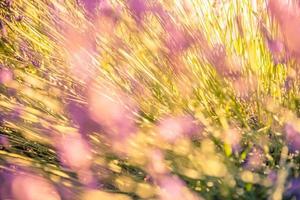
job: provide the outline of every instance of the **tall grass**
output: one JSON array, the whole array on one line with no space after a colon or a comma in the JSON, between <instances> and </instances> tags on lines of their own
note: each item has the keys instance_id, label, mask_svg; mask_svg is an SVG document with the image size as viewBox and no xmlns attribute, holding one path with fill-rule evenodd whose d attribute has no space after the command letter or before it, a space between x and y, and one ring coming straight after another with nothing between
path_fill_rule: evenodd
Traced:
<instances>
[{"instance_id":1,"label":"tall grass","mask_svg":"<svg viewBox=\"0 0 300 200\"><path fill-rule=\"evenodd\" d=\"M280 199L300 198L298 173L300 140L298 127L299 101L297 57L290 55L277 19L271 17L266 0L208 0L182 1L160 0L156 1L122 0L100 1L97 8L87 6L89 1L59 0L2 0L0 4L0 82L1 133L0 138L0 179L1 183L0 198L7 199L165 199Z\"/></svg>"}]
</instances>

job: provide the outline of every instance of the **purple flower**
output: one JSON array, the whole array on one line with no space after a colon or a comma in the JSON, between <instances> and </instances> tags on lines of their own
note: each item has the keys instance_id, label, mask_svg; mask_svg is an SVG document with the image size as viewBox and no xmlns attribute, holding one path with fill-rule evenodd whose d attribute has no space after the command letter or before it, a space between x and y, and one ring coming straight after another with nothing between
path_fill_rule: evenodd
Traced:
<instances>
[{"instance_id":1,"label":"purple flower","mask_svg":"<svg viewBox=\"0 0 300 200\"><path fill-rule=\"evenodd\" d=\"M277 40L273 40L269 39L267 41L268 47L272 55L273 60L275 64L284 63L286 59L283 56L284 47L283 43Z\"/></svg>"},{"instance_id":2,"label":"purple flower","mask_svg":"<svg viewBox=\"0 0 300 200\"><path fill-rule=\"evenodd\" d=\"M101 126L92 119L89 114L88 109L88 108L84 106L74 102L70 102L67 107L72 120L79 126L79 132L85 136L86 135L92 132L100 132L101 130Z\"/></svg>"},{"instance_id":3,"label":"purple flower","mask_svg":"<svg viewBox=\"0 0 300 200\"><path fill-rule=\"evenodd\" d=\"M135 19L138 24L140 24L143 18L143 16L147 10L148 9L146 4L145 1L146 0L128 0L128 5L130 10L134 16Z\"/></svg>"},{"instance_id":4,"label":"purple flower","mask_svg":"<svg viewBox=\"0 0 300 200\"><path fill-rule=\"evenodd\" d=\"M277 39L272 39L272 37L268 30L267 29L262 22L261 24L260 22L260 26L259 24L262 33L266 40L267 46L272 56L273 60L275 64L282 63L286 62L285 61L285 58L283 57L285 48L284 43Z\"/></svg>"},{"instance_id":5,"label":"purple flower","mask_svg":"<svg viewBox=\"0 0 300 200\"><path fill-rule=\"evenodd\" d=\"M41 65L41 63L37 60L32 60L31 62L33 66L39 68Z\"/></svg>"},{"instance_id":6,"label":"purple flower","mask_svg":"<svg viewBox=\"0 0 300 200\"><path fill-rule=\"evenodd\" d=\"M190 47L192 43L192 38L182 29L181 29L172 23L167 23L165 28L167 32L166 42L166 46L171 53L171 54L175 54L175 55L184 51Z\"/></svg>"},{"instance_id":7,"label":"purple flower","mask_svg":"<svg viewBox=\"0 0 300 200\"><path fill-rule=\"evenodd\" d=\"M102 0L79 0L83 5L87 12L87 13L92 15L95 14L97 6L101 3L100 2L104 1Z\"/></svg>"},{"instance_id":8,"label":"purple flower","mask_svg":"<svg viewBox=\"0 0 300 200\"><path fill-rule=\"evenodd\" d=\"M21 22L24 18L24 16L22 15L18 15L20 16L16 16L15 19L17 22Z\"/></svg>"},{"instance_id":9,"label":"purple flower","mask_svg":"<svg viewBox=\"0 0 300 200\"><path fill-rule=\"evenodd\" d=\"M12 174L5 170L0 170L0 181L1 185L0 190L0 199L12 199L11 193L10 191L10 187L12 178Z\"/></svg>"},{"instance_id":10,"label":"purple flower","mask_svg":"<svg viewBox=\"0 0 300 200\"><path fill-rule=\"evenodd\" d=\"M296 200L300 199L300 179L292 179L289 183L287 187L285 192L285 196L290 197L295 197Z\"/></svg>"},{"instance_id":11,"label":"purple flower","mask_svg":"<svg viewBox=\"0 0 300 200\"><path fill-rule=\"evenodd\" d=\"M101 5L100 3L99 12L100 10L100 15L104 16L111 19L113 23L115 23L119 20L120 10L118 9L114 9L112 6L105 2L104 1Z\"/></svg>"},{"instance_id":12,"label":"purple flower","mask_svg":"<svg viewBox=\"0 0 300 200\"><path fill-rule=\"evenodd\" d=\"M272 53L273 54L281 53L282 52L284 48L283 43L277 40L273 40L269 39L266 41L268 42L268 46L270 50Z\"/></svg>"},{"instance_id":13,"label":"purple flower","mask_svg":"<svg viewBox=\"0 0 300 200\"><path fill-rule=\"evenodd\" d=\"M164 23L168 22L170 19L169 13L165 10L164 9L162 5L158 4L157 4L149 8L149 9L153 14L158 16L161 20Z\"/></svg>"},{"instance_id":14,"label":"purple flower","mask_svg":"<svg viewBox=\"0 0 300 200\"><path fill-rule=\"evenodd\" d=\"M269 181L270 180L271 183L275 183L277 181L278 177L277 173L275 171L271 171L268 175L267 177Z\"/></svg>"},{"instance_id":15,"label":"purple flower","mask_svg":"<svg viewBox=\"0 0 300 200\"><path fill-rule=\"evenodd\" d=\"M7 137L8 136L3 135L0 135L0 150L2 147L7 148L9 145L9 141Z\"/></svg>"},{"instance_id":16,"label":"purple flower","mask_svg":"<svg viewBox=\"0 0 300 200\"><path fill-rule=\"evenodd\" d=\"M263 167L263 165L265 161L265 156L263 150L259 147L255 146L257 147L253 147L249 153L248 153L245 164L245 168L249 170L257 170Z\"/></svg>"},{"instance_id":17,"label":"purple flower","mask_svg":"<svg viewBox=\"0 0 300 200\"><path fill-rule=\"evenodd\" d=\"M289 123L287 123L284 128L285 132L285 138L290 148L290 150L295 151L299 150L300 148L300 134L298 130L297 130L293 124Z\"/></svg>"}]
</instances>

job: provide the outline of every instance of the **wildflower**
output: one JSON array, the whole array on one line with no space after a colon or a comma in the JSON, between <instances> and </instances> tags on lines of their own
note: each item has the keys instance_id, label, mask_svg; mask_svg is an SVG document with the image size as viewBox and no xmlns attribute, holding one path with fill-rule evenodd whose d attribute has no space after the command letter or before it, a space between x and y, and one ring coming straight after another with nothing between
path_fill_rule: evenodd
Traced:
<instances>
[{"instance_id":1,"label":"wildflower","mask_svg":"<svg viewBox=\"0 0 300 200\"><path fill-rule=\"evenodd\" d=\"M284 53L284 43L278 39L272 39L271 35L266 28L261 22L260 24L260 28L264 37L266 40L267 46L272 56L272 58L274 62L274 64L284 63L285 61L283 53Z\"/></svg>"},{"instance_id":2,"label":"wildflower","mask_svg":"<svg viewBox=\"0 0 300 200\"><path fill-rule=\"evenodd\" d=\"M129 196L122 194L111 193L98 190L94 190L90 189L89 190L85 190L81 198L79 199L86 200L100 200L98 199L105 200L111 199L120 200L133 200Z\"/></svg>"},{"instance_id":3,"label":"wildflower","mask_svg":"<svg viewBox=\"0 0 300 200\"><path fill-rule=\"evenodd\" d=\"M246 169L253 170L257 170L263 167L263 165L265 161L265 156L263 150L259 147L253 147L249 153L248 153L245 164Z\"/></svg>"},{"instance_id":4,"label":"wildflower","mask_svg":"<svg viewBox=\"0 0 300 200\"><path fill-rule=\"evenodd\" d=\"M154 150L149 153L149 159L148 170L151 175L155 177L158 176L158 177L162 175L162 174L166 174L167 172L166 164L165 163L164 156L162 152L158 150Z\"/></svg>"},{"instance_id":5,"label":"wildflower","mask_svg":"<svg viewBox=\"0 0 300 200\"><path fill-rule=\"evenodd\" d=\"M41 65L41 63L37 60L32 60L31 62L33 66L39 68Z\"/></svg>"},{"instance_id":6,"label":"wildflower","mask_svg":"<svg viewBox=\"0 0 300 200\"><path fill-rule=\"evenodd\" d=\"M113 7L106 2L102 2L102 4L100 4L99 13L100 11L100 16L104 16L111 19L113 23L115 23L119 20L120 16L118 15L120 15L119 10L118 8L111 8Z\"/></svg>"},{"instance_id":7,"label":"wildflower","mask_svg":"<svg viewBox=\"0 0 300 200\"><path fill-rule=\"evenodd\" d=\"M161 200L183 200L185 197L183 195L182 191L184 187L184 183L179 179L176 177L164 177L159 181L160 189L161 187L161 192L160 197L161 195Z\"/></svg>"},{"instance_id":8,"label":"wildflower","mask_svg":"<svg viewBox=\"0 0 300 200\"><path fill-rule=\"evenodd\" d=\"M87 13L92 15L95 14L97 7L103 0L80 0L87 12Z\"/></svg>"},{"instance_id":9,"label":"wildflower","mask_svg":"<svg viewBox=\"0 0 300 200\"><path fill-rule=\"evenodd\" d=\"M5 171L1 170L0 171L0 180L1 184L0 191L0 199L9 199L13 198L11 196L11 190L10 192L8 188L10 188L12 176L11 174Z\"/></svg>"},{"instance_id":10,"label":"wildflower","mask_svg":"<svg viewBox=\"0 0 300 200\"><path fill-rule=\"evenodd\" d=\"M166 30L167 35L166 40L166 46L168 50L169 50L171 54L175 54L176 55L181 52L184 51L190 47L192 42L192 37L188 36L190 35L172 23L170 22L168 23L167 23L165 28Z\"/></svg>"},{"instance_id":11,"label":"wildflower","mask_svg":"<svg viewBox=\"0 0 300 200\"><path fill-rule=\"evenodd\" d=\"M222 76L227 73L228 69L226 58L227 56L225 46L221 44L216 44L212 47L214 48L210 51L208 51L208 53L206 56L206 57L208 60L220 75L222 75Z\"/></svg>"},{"instance_id":12,"label":"wildflower","mask_svg":"<svg viewBox=\"0 0 300 200\"><path fill-rule=\"evenodd\" d=\"M135 128L134 113L136 111L136 107L133 101L129 98L121 91L110 87L105 84L101 86L97 87L91 87L88 93L89 111L91 118L102 126L107 132L111 137L117 140L121 140L125 139L133 133L135 132Z\"/></svg>"},{"instance_id":13,"label":"wildflower","mask_svg":"<svg viewBox=\"0 0 300 200\"><path fill-rule=\"evenodd\" d=\"M10 144L9 140L8 140L7 136L3 135L0 135L0 150L3 148L8 148Z\"/></svg>"},{"instance_id":14,"label":"wildflower","mask_svg":"<svg viewBox=\"0 0 300 200\"><path fill-rule=\"evenodd\" d=\"M171 19L170 18L170 17L168 12L164 9L162 5L158 4L156 4L152 6L149 9L153 14L158 16L161 20L163 24Z\"/></svg>"},{"instance_id":15,"label":"wildflower","mask_svg":"<svg viewBox=\"0 0 300 200\"><path fill-rule=\"evenodd\" d=\"M276 171L272 171L268 174L267 178L268 182L269 180L271 184L272 182L272 184L276 182L278 178L278 173L277 175Z\"/></svg>"},{"instance_id":16,"label":"wildflower","mask_svg":"<svg viewBox=\"0 0 300 200\"><path fill-rule=\"evenodd\" d=\"M90 147L88 145L79 134L67 134L69 135L62 136L57 142L57 148L59 152L60 158L63 164L67 166L76 171L84 170L89 168L92 162L92 155Z\"/></svg>"},{"instance_id":17,"label":"wildflower","mask_svg":"<svg viewBox=\"0 0 300 200\"><path fill-rule=\"evenodd\" d=\"M294 179L290 180L285 192L285 196L289 198L289 197L291 198L300 199L300 180L298 179Z\"/></svg>"},{"instance_id":18,"label":"wildflower","mask_svg":"<svg viewBox=\"0 0 300 200\"><path fill-rule=\"evenodd\" d=\"M97 132L101 131L101 128L99 124L97 123L90 117L89 112L87 107L74 102L70 102L67 107L70 115L75 124L79 126L79 132L84 135L86 135L92 132Z\"/></svg>"},{"instance_id":19,"label":"wildflower","mask_svg":"<svg viewBox=\"0 0 300 200\"><path fill-rule=\"evenodd\" d=\"M113 37L111 38L115 38L114 35L115 28L118 23L120 20L120 16L119 10L118 8L114 8L109 4L105 2L104 2L100 5L99 10L99 15L95 18L94 22L93 22L96 28L97 33L99 34L107 39Z\"/></svg>"},{"instance_id":20,"label":"wildflower","mask_svg":"<svg viewBox=\"0 0 300 200\"><path fill-rule=\"evenodd\" d=\"M273 17L278 21L281 31L283 35L285 44L290 52L299 59L300 53L299 47L300 43L300 39L299 37L300 31L300 21L299 17L300 15L300 11L299 4L295 2L297 1L287 0L283 1L279 0L270 0L268 6L270 12Z\"/></svg>"},{"instance_id":21,"label":"wildflower","mask_svg":"<svg viewBox=\"0 0 300 200\"><path fill-rule=\"evenodd\" d=\"M36 176L31 174L19 174L21 175L17 175L13 178L12 185L12 193L15 200L42 200L40 199L47 200L59 200L61 199L59 195L53 186L48 181L41 177Z\"/></svg>"},{"instance_id":22,"label":"wildflower","mask_svg":"<svg viewBox=\"0 0 300 200\"><path fill-rule=\"evenodd\" d=\"M193 121L192 117L187 115L188 116L169 117L163 118L160 122L158 127L158 131L161 137L167 141L172 142L174 142L179 139L186 136L191 137L197 130L197 126L193 122Z\"/></svg>"},{"instance_id":23,"label":"wildflower","mask_svg":"<svg viewBox=\"0 0 300 200\"><path fill-rule=\"evenodd\" d=\"M22 15L18 15L20 16L16 16L15 19L17 22L21 22L24 18L24 16Z\"/></svg>"},{"instance_id":24,"label":"wildflower","mask_svg":"<svg viewBox=\"0 0 300 200\"><path fill-rule=\"evenodd\" d=\"M144 0L128 0L128 4L129 8L132 13L134 17L134 18L138 24L140 24L142 20L144 15L148 8L147 9L146 1Z\"/></svg>"},{"instance_id":25,"label":"wildflower","mask_svg":"<svg viewBox=\"0 0 300 200\"><path fill-rule=\"evenodd\" d=\"M292 151L295 151L300 149L300 133L299 133L297 124L293 123L287 123L284 128L285 132L285 138L289 146Z\"/></svg>"},{"instance_id":26,"label":"wildflower","mask_svg":"<svg viewBox=\"0 0 300 200\"><path fill-rule=\"evenodd\" d=\"M273 40L269 39L267 41L268 47L270 51L272 54L273 59L275 64L282 63L283 63L283 59L280 59L280 55L283 51L284 48L283 43L277 40Z\"/></svg>"},{"instance_id":27,"label":"wildflower","mask_svg":"<svg viewBox=\"0 0 300 200\"><path fill-rule=\"evenodd\" d=\"M163 177L159 179L158 183L160 188L160 190L159 194L160 200L199 200L200 198L195 195L188 190L185 185L184 182L177 177L175 176L163 176Z\"/></svg>"},{"instance_id":28,"label":"wildflower","mask_svg":"<svg viewBox=\"0 0 300 200\"><path fill-rule=\"evenodd\" d=\"M84 82L88 82L92 77L95 71L95 69L92 64L92 52L90 52L86 49L79 49L79 50L72 52L70 52L70 70L73 75L79 80Z\"/></svg>"},{"instance_id":29,"label":"wildflower","mask_svg":"<svg viewBox=\"0 0 300 200\"><path fill-rule=\"evenodd\" d=\"M13 75L10 69L6 68L0 68L0 83L5 84L6 84L12 81L13 79Z\"/></svg>"}]
</instances>

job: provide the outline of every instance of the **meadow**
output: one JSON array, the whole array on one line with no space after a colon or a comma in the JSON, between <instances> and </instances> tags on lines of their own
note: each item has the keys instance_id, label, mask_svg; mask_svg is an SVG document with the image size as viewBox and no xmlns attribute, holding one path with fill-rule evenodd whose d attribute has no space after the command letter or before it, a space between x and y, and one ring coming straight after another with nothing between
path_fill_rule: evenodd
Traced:
<instances>
[{"instance_id":1,"label":"meadow","mask_svg":"<svg viewBox=\"0 0 300 200\"><path fill-rule=\"evenodd\" d=\"M295 0L93 0L0 0L0 199L7 200L139 200L209 200L228 199L263 200L300 199L300 180L299 176L300 156L300 115L299 76L300 50L300 3Z\"/></svg>"}]
</instances>

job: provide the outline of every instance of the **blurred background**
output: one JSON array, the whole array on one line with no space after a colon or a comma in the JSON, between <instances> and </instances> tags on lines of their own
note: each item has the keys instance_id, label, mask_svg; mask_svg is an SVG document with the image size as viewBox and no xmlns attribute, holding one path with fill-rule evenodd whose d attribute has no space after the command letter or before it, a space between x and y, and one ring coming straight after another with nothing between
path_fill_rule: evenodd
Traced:
<instances>
[{"instance_id":1,"label":"blurred background","mask_svg":"<svg viewBox=\"0 0 300 200\"><path fill-rule=\"evenodd\" d=\"M300 199L300 180L299 176L300 122L299 70L300 52L300 7L299 0L69 0L0 0L0 199L7 200L136 200L140 199L155 200L273 199Z\"/></svg>"}]
</instances>

